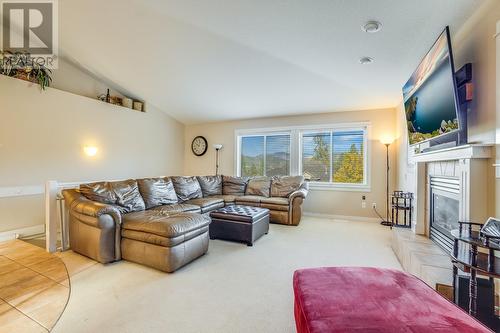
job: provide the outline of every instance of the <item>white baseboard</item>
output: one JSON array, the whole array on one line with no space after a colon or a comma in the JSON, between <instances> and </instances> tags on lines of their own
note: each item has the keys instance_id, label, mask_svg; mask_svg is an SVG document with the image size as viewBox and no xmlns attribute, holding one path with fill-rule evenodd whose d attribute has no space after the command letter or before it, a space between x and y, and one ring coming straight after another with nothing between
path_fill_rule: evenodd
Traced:
<instances>
[{"instance_id":1,"label":"white baseboard","mask_svg":"<svg viewBox=\"0 0 500 333\"><path fill-rule=\"evenodd\" d=\"M45 232L45 227L46 226L43 224L38 225L17 229L4 232L0 232L0 242L4 241L11 240L18 238L25 237L33 235L42 234Z\"/></svg>"},{"instance_id":2,"label":"white baseboard","mask_svg":"<svg viewBox=\"0 0 500 333\"><path fill-rule=\"evenodd\" d=\"M343 220L353 221L360 222L381 222L380 218L372 217L348 216L344 215L327 214L308 212L304 212L304 216L332 219Z\"/></svg>"}]
</instances>

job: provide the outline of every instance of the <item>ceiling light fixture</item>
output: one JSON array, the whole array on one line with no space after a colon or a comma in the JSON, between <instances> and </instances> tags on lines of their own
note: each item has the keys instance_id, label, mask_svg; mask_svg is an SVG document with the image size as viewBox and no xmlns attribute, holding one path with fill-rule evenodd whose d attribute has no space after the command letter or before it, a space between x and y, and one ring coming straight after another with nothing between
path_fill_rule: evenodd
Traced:
<instances>
[{"instance_id":1,"label":"ceiling light fixture","mask_svg":"<svg viewBox=\"0 0 500 333\"><path fill-rule=\"evenodd\" d=\"M380 22L376 21L369 21L361 27L362 31L369 33L375 33L381 30L382 26L382 25Z\"/></svg>"},{"instance_id":2,"label":"ceiling light fixture","mask_svg":"<svg viewBox=\"0 0 500 333\"><path fill-rule=\"evenodd\" d=\"M373 63L374 59L370 57L363 57L359 59L359 63L363 65L369 64Z\"/></svg>"}]
</instances>

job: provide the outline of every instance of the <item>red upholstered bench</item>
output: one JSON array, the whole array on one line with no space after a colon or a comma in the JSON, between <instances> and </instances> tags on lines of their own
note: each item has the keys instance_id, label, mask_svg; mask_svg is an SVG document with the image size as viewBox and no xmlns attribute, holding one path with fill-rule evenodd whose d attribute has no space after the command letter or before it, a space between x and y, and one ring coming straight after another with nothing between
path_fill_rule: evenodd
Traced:
<instances>
[{"instance_id":1,"label":"red upholstered bench","mask_svg":"<svg viewBox=\"0 0 500 333\"><path fill-rule=\"evenodd\" d=\"M491 331L461 309L441 296L419 279L398 270L374 268L330 267L298 270L294 273L293 284L295 299L294 313L298 333L337 332L409 332L413 333L424 332L466 332L474 333Z\"/></svg>"}]
</instances>

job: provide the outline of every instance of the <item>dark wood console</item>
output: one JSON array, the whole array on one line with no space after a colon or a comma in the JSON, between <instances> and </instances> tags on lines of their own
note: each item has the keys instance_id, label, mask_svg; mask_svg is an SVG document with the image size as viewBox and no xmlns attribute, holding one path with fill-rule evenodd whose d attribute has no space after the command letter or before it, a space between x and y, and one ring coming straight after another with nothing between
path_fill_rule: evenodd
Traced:
<instances>
[{"instance_id":1,"label":"dark wood console","mask_svg":"<svg viewBox=\"0 0 500 333\"><path fill-rule=\"evenodd\" d=\"M477 308L478 300L478 284L477 275L485 276L494 285L494 279L500 278L500 258L495 258L495 251L500 251L500 244L491 241L491 237L485 237L478 229L483 226L482 224L467 222L459 222L459 229L451 231L454 238L454 245L451 255L453 266L453 289L456 291L457 285L458 269L465 273L470 274L469 291L469 314L478 318ZM454 300L457 304L456 292L454 294Z\"/></svg>"}]
</instances>

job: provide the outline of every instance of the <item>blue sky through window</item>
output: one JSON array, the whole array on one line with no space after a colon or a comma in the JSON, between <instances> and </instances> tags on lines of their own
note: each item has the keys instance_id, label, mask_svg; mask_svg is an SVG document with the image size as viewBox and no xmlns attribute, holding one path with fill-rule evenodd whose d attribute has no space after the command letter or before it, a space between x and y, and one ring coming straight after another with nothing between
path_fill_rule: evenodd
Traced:
<instances>
[{"instance_id":1,"label":"blue sky through window","mask_svg":"<svg viewBox=\"0 0 500 333\"><path fill-rule=\"evenodd\" d=\"M264 137L262 136L251 136L247 137L243 137L241 140L241 154L244 156L248 156L255 157L261 155L263 155L264 151Z\"/></svg>"},{"instance_id":2,"label":"blue sky through window","mask_svg":"<svg viewBox=\"0 0 500 333\"><path fill-rule=\"evenodd\" d=\"M349 151L352 145L354 144L357 150L360 151L363 145L364 140L363 139L363 131L351 131L349 132L334 132L333 137L333 144L335 153L343 153Z\"/></svg>"},{"instance_id":3,"label":"blue sky through window","mask_svg":"<svg viewBox=\"0 0 500 333\"><path fill-rule=\"evenodd\" d=\"M364 142L364 131L355 131L335 132L333 134L333 144L335 153L341 153L349 151L353 143L359 152ZM314 142L314 137L321 136L325 144L329 147L330 143L330 133L325 133L320 132L316 133L308 133L303 135L303 158L311 158L314 154L314 150L316 146Z\"/></svg>"}]
</instances>

